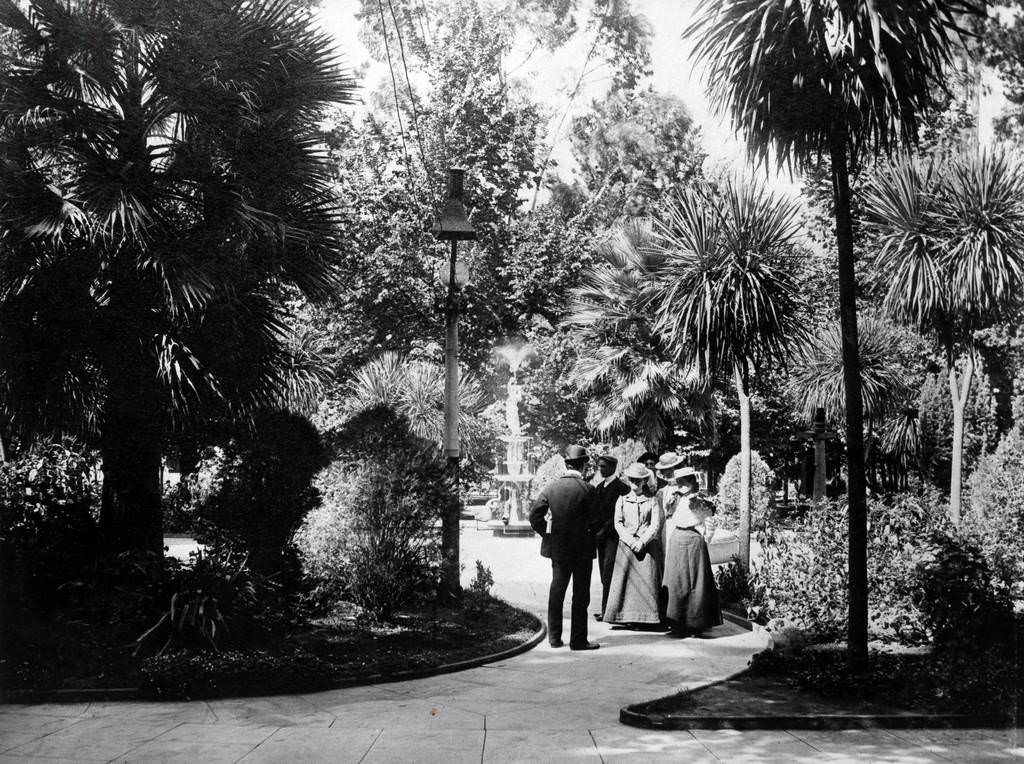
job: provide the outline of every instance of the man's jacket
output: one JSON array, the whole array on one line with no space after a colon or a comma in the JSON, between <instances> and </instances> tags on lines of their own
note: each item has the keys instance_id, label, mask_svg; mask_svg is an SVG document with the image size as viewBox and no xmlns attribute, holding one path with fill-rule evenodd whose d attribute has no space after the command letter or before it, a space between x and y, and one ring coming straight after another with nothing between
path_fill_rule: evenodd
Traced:
<instances>
[{"instance_id":1,"label":"man's jacket","mask_svg":"<svg viewBox=\"0 0 1024 764\"><path fill-rule=\"evenodd\" d=\"M594 488L577 474L570 472L554 481L544 488L531 505L529 518L532 528L542 536L541 555L558 562L567 562L596 557L596 549L593 526L600 520L596 516L594 501ZM547 518L549 511L551 517L549 534Z\"/></svg>"}]
</instances>

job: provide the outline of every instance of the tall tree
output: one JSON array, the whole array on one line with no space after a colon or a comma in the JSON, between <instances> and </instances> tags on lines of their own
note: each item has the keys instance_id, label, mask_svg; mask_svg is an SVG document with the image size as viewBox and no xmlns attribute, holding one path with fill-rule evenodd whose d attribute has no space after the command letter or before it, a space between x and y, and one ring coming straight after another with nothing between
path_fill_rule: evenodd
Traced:
<instances>
[{"instance_id":1,"label":"tall tree","mask_svg":"<svg viewBox=\"0 0 1024 764\"><path fill-rule=\"evenodd\" d=\"M955 525L961 520L961 494L965 416L973 379L979 360L975 333L1015 314L1024 282L1024 167L1008 150L998 149L979 153L969 151L946 161L936 156L925 158L905 157L875 176L866 194L866 210L879 244L876 269L889 275L884 304L893 317L912 325L937 340L944 352L953 411L953 427L949 517Z\"/></svg>"},{"instance_id":2,"label":"tall tree","mask_svg":"<svg viewBox=\"0 0 1024 764\"><path fill-rule=\"evenodd\" d=\"M726 181L718 194L698 188L684 190L655 215L654 249L667 259L652 300L658 319L657 325L676 359L709 381L723 368L732 375L740 406L740 563L750 569L750 393L757 374L764 367L786 362L791 344L803 338L802 305L789 257L798 222L798 205L771 193L758 183Z\"/></svg>"},{"instance_id":3,"label":"tall tree","mask_svg":"<svg viewBox=\"0 0 1024 764\"><path fill-rule=\"evenodd\" d=\"M351 101L354 84L335 62L332 41L312 27L309 12L278 2L97 1L93 2L34 2L25 14L13 2L0 2L0 21L16 35L17 53L0 63L0 378L4 405L25 431L67 428L72 415L94 430L103 459L104 480L101 524L109 550L161 550L160 463L163 439L176 420L210 406L237 418L296 389L280 303L280 285L291 284L313 298L328 296L339 286L336 202L327 165L318 148L317 124L328 104Z\"/></svg>"},{"instance_id":4,"label":"tall tree","mask_svg":"<svg viewBox=\"0 0 1024 764\"><path fill-rule=\"evenodd\" d=\"M624 214L639 215L673 189L699 179L705 155L700 145L700 134L687 108L679 98L649 90L618 90L602 100L594 102L591 110L573 120L571 139L582 180L598 218L608 222Z\"/></svg>"},{"instance_id":5,"label":"tall tree","mask_svg":"<svg viewBox=\"0 0 1024 764\"><path fill-rule=\"evenodd\" d=\"M773 152L776 159L803 168L824 152L830 158L838 255L839 309L842 330L847 422L846 435L849 470L849 597L848 652L851 668L861 670L867 662L867 527L862 406L858 355L854 227L850 206L850 170L864 155L916 140L920 119L932 101L933 92L944 88L942 73L955 51L965 15L984 15L984 5L967 0L894 0L884 3L867 0L703 0L697 20L685 33L696 40L695 57L707 63L706 82L714 105L731 116L733 125L744 135L751 155L765 162Z\"/></svg>"}]
</instances>

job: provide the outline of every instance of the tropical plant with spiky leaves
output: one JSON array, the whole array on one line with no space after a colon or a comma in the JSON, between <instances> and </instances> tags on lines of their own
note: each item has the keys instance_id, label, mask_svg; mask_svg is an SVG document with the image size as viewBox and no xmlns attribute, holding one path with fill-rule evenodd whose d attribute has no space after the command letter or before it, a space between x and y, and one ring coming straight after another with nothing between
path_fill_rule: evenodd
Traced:
<instances>
[{"instance_id":1,"label":"tropical plant with spiky leaves","mask_svg":"<svg viewBox=\"0 0 1024 764\"><path fill-rule=\"evenodd\" d=\"M908 464L904 454L890 454L885 447L889 441L887 427L895 412L909 404L913 392L908 383L907 370L901 359L901 349L909 330L898 327L884 316L870 314L859 318L858 334L863 412L867 420L867 457L869 477L875 486L878 447L900 465ZM795 354L787 386L789 395L803 419L810 425L817 408L823 408L829 422L845 423L845 384L842 355L842 332L837 322L822 327L806 344L799 347Z\"/></svg>"},{"instance_id":2,"label":"tropical plant with spiky leaves","mask_svg":"<svg viewBox=\"0 0 1024 764\"><path fill-rule=\"evenodd\" d=\"M386 409L403 420L413 435L441 447L445 428L444 406L445 386L445 371L444 366L421 358L414 358L388 350L357 369L341 389L339 397L339 412L341 421L369 412ZM485 445L487 429L481 417L487 399L476 376L464 371L459 380L459 414L458 427L466 452L471 454Z\"/></svg>"},{"instance_id":3,"label":"tropical plant with spiky leaves","mask_svg":"<svg viewBox=\"0 0 1024 764\"><path fill-rule=\"evenodd\" d=\"M709 388L693 370L676 362L654 325L652 290L665 261L662 255L652 250L650 221L639 219L624 223L597 246L597 262L574 293L564 325L577 336L588 352L581 354L570 375L574 386L590 398L588 421L601 437L637 438L653 449L672 435L674 429L683 424L705 431L713 427L713 404Z\"/></svg>"},{"instance_id":4,"label":"tropical plant with spiky leaves","mask_svg":"<svg viewBox=\"0 0 1024 764\"><path fill-rule=\"evenodd\" d=\"M818 407L824 408L828 419L835 422L845 422L845 396L842 354L842 336L840 327L834 323L823 328L806 344L797 349L791 371L788 387L802 417L810 424ZM881 316L869 315L860 319L858 328L859 354L861 362L861 388L864 414L868 420L879 422L897 406L906 402L911 393L903 368L898 362L901 338L899 331L891 322Z\"/></svg>"},{"instance_id":5,"label":"tropical plant with spiky leaves","mask_svg":"<svg viewBox=\"0 0 1024 764\"><path fill-rule=\"evenodd\" d=\"M743 135L752 156L806 168L824 154L830 158L838 256L838 279L846 388L850 571L850 609L848 651L851 667L858 670L867 663L867 510L857 332L856 289L849 172L864 156L915 140L922 117L931 105L934 91L946 91L943 74L965 33L965 17L985 15L985 5L976 0L703 0L686 35L696 41L695 57L706 64L705 81L714 107L730 116L733 126Z\"/></svg>"},{"instance_id":6,"label":"tropical plant with spiky leaves","mask_svg":"<svg viewBox=\"0 0 1024 764\"><path fill-rule=\"evenodd\" d=\"M877 239L876 271L887 275L883 306L893 316L935 339L944 351L953 408L953 433L949 517L954 524L960 523L962 470L966 409L979 356L973 333L1012 317L1021 304L1021 291L1024 286L1024 166L1010 150L998 148L977 153L969 151L949 158L904 156L880 171L866 189L865 208L871 232Z\"/></svg>"},{"instance_id":7,"label":"tropical plant with spiky leaves","mask_svg":"<svg viewBox=\"0 0 1024 764\"><path fill-rule=\"evenodd\" d=\"M354 82L339 68L332 41L312 26L309 12L282 0L188 2L183 0L34 1L23 10L10 0L0 0L0 23L14 35L15 47L0 63L0 404L22 433L71 429L86 430L102 451L104 480L101 522L109 550L161 550L160 479L161 444L170 430L200 416L244 417L259 406L305 397L322 376L315 359L294 351L284 319L282 289L290 284L312 299L330 296L338 290L336 198L316 127L327 106L352 100Z\"/></svg>"},{"instance_id":8,"label":"tropical plant with spiky leaves","mask_svg":"<svg viewBox=\"0 0 1024 764\"><path fill-rule=\"evenodd\" d=\"M739 400L741 433L740 492L740 562L749 569L750 539L750 391L759 370L788 360L791 345L802 339L804 308L793 272L792 245L798 226L799 209L794 201L783 199L755 181L726 181L716 193L706 187L687 188L662 207L655 217L653 248L666 262L651 298L657 314L657 327L675 359L710 382L722 371L731 374Z\"/></svg>"}]
</instances>

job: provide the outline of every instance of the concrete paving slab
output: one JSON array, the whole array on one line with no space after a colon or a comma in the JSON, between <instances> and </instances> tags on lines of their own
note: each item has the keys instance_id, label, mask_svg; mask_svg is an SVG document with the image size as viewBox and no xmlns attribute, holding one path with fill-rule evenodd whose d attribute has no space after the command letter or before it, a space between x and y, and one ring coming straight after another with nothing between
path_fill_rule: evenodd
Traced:
<instances>
[{"instance_id":1,"label":"concrete paving slab","mask_svg":"<svg viewBox=\"0 0 1024 764\"><path fill-rule=\"evenodd\" d=\"M366 764L458 764L480 764L485 736L485 731L439 730L428 731L403 729L398 727L387 727L379 736L362 761Z\"/></svg>"},{"instance_id":2,"label":"concrete paving slab","mask_svg":"<svg viewBox=\"0 0 1024 764\"><path fill-rule=\"evenodd\" d=\"M190 723L186 722L176 726L157 737L154 741L174 741L197 742L205 744L247 745L251 748L257 746L282 728L274 726L238 725L223 723ZM315 728L304 727L294 727L308 734Z\"/></svg>"},{"instance_id":3,"label":"concrete paving slab","mask_svg":"<svg viewBox=\"0 0 1024 764\"><path fill-rule=\"evenodd\" d=\"M264 698L250 698L211 700L208 704L218 722L225 722L231 724L249 724L257 726L272 726L276 727L297 725L329 727L334 721L334 715L322 711L302 696L273 696Z\"/></svg>"},{"instance_id":4,"label":"concrete paving slab","mask_svg":"<svg viewBox=\"0 0 1024 764\"><path fill-rule=\"evenodd\" d=\"M177 723L189 722L202 723L216 721L217 717L209 704L203 701L194 701L190 702L135 702L128 704L121 702L100 702L91 704L84 715L93 718L105 717L115 713L124 718L137 719L143 721Z\"/></svg>"},{"instance_id":5,"label":"concrete paving slab","mask_svg":"<svg viewBox=\"0 0 1024 764\"><path fill-rule=\"evenodd\" d=\"M57 731L80 721L79 717L54 717L20 713L0 713L0 752L22 745Z\"/></svg>"},{"instance_id":6,"label":"concrete paving slab","mask_svg":"<svg viewBox=\"0 0 1024 764\"><path fill-rule=\"evenodd\" d=\"M511 764L521 762L601 762L601 757L588 730L576 728L562 731L540 730L496 730L488 729L482 759L483 764Z\"/></svg>"},{"instance_id":7,"label":"concrete paving slab","mask_svg":"<svg viewBox=\"0 0 1024 764\"><path fill-rule=\"evenodd\" d=\"M381 734L381 729L366 728L350 729L332 727L327 729L295 727L287 727L278 730L238 760L243 764L279 764L286 761L290 764L299 764L328 761L334 764L359 764Z\"/></svg>"},{"instance_id":8,"label":"concrete paving slab","mask_svg":"<svg viewBox=\"0 0 1024 764\"><path fill-rule=\"evenodd\" d=\"M126 754L140 745L153 739L168 730L168 724L123 719L116 716L81 720L74 724L35 740L10 749L6 754L77 759L84 761L104 760L110 761Z\"/></svg>"},{"instance_id":9,"label":"concrete paving slab","mask_svg":"<svg viewBox=\"0 0 1024 764\"><path fill-rule=\"evenodd\" d=\"M119 764L164 764L183 761L200 762L204 764L234 764L251 750L251 746L243 744L207 743L192 741L153 740L140 746L115 760Z\"/></svg>"},{"instance_id":10,"label":"concrete paving slab","mask_svg":"<svg viewBox=\"0 0 1024 764\"><path fill-rule=\"evenodd\" d=\"M636 762L680 762L684 761L688 764L701 764L718 761L707 748L690 734L685 732L656 732L621 726L610 726L590 730L603 762L621 762L625 764Z\"/></svg>"},{"instance_id":11,"label":"concrete paving slab","mask_svg":"<svg viewBox=\"0 0 1024 764\"><path fill-rule=\"evenodd\" d=\"M929 761L937 760L938 753L916 744L910 744L896 735L894 730L874 729L854 729L848 730L817 731L813 730L791 730L790 734L806 743L816 750L826 755L860 759L867 761L879 760L897 755Z\"/></svg>"},{"instance_id":12,"label":"concrete paving slab","mask_svg":"<svg viewBox=\"0 0 1024 764\"><path fill-rule=\"evenodd\" d=\"M810 745L785 731L752 731L743 733L733 730L691 730L692 736L716 757L723 761L746 760L752 756L761 761L795 761L821 754Z\"/></svg>"},{"instance_id":13,"label":"concrete paving slab","mask_svg":"<svg viewBox=\"0 0 1024 764\"><path fill-rule=\"evenodd\" d=\"M1004 761L1024 759L1024 730L1013 728L976 730L966 729L914 729L890 730L892 736L903 742L918 746L930 753L942 756L954 761Z\"/></svg>"}]
</instances>

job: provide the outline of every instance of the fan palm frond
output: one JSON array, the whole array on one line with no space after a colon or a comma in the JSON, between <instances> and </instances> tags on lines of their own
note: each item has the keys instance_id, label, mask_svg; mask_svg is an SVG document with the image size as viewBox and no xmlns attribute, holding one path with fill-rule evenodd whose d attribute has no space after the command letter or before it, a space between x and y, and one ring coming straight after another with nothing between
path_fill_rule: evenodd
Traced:
<instances>
[{"instance_id":1,"label":"fan palm frond","mask_svg":"<svg viewBox=\"0 0 1024 764\"><path fill-rule=\"evenodd\" d=\"M670 358L653 326L652 289L665 264L664 253L651 246L652 234L650 221L640 220L624 224L602 242L597 251L599 260L574 293L565 324L573 328L592 350L578 359L570 374L571 383L579 390L594 397L589 407L588 423L601 436L634 435L648 443L659 443L670 435L674 423L684 422L703 428L703 416L691 417L691 410L681 404L694 388L701 388L705 385L687 368Z\"/></svg>"}]
</instances>

